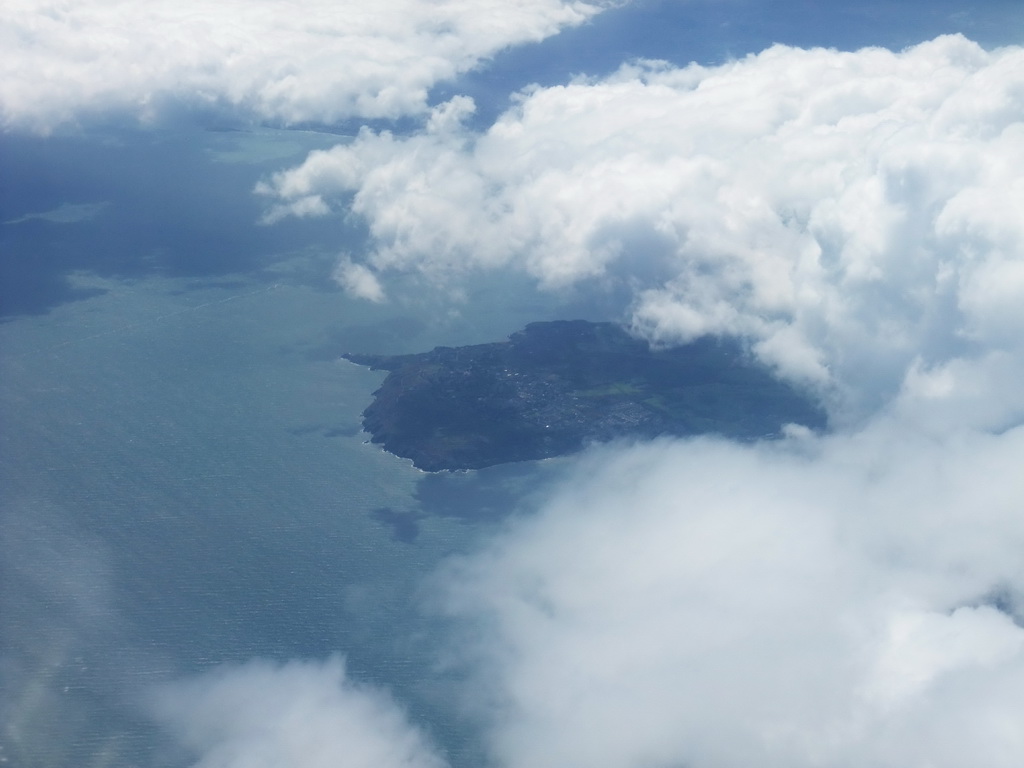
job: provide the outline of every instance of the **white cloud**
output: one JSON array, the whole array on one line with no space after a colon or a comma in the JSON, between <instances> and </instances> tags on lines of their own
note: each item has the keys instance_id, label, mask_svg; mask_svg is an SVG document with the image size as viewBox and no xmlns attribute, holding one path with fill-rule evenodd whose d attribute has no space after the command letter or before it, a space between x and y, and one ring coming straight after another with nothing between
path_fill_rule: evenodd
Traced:
<instances>
[{"instance_id":1,"label":"white cloud","mask_svg":"<svg viewBox=\"0 0 1024 768\"><path fill-rule=\"evenodd\" d=\"M16 3L4 9L0 91L5 126L45 128L99 109L158 110L165 99L204 100L282 122L424 114L423 131L408 137L369 131L259 185L270 202L266 221L351 211L367 220L375 249L358 260L344 256L335 276L352 295L383 302L388 271L420 271L444 279L465 269L520 268L551 289L578 284L629 288L634 328L658 341L682 341L704 333L743 333L763 359L829 393L839 432L823 439L795 431L787 441L750 447L702 439L605 448L586 456L554 500L439 576L438 599L452 617L471 676L466 695L487 731L492 758L505 768L686 766L1015 767L1024 748L1019 722L1024 706L1024 519L1024 427L1024 224L1024 48L985 51L961 37L944 37L897 54L876 48L852 53L779 47L716 68L635 62L608 78L533 89L482 135L464 128L473 102L460 96L427 112L426 90L509 44L546 35L595 13L595 6L540 0L526 4L394 3L370 6L307 3L301 17L284 1L203 5L125 2ZM292 765L442 766L443 760L386 694L349 681L338 659L321 664L252 662L166 687L156 709L205 768Z\"/></svg>"},{"instance_id":2,"label":"white cloud","mask_svg":"<svg viewBox=\"0 0 1024 768\"><path fill-rule=\"evenodd\" d=\"M428 90L437 82L453 78L509 45L543 39L565 27L582 23L600 10L600 3L577 0L528 0L522 2L443 0L387 0L335 2L331 0L222 0L212 3L189 0L7 0L0 11L0 126L44 130L105 110L123 110L146 118L156 116L169 99L191 104L226 105L262 119L292 123L300 121L331 122L347 118L390 118L425 112Z\"/></svg>"},{"instance_id":3,"label":"white cloud","mask_svg":"<svg viewBox=\"0 0 1024 768\"><path fill-rule=\"evenodd\" d=\"M322 663L290 662L284 664L256 661L240 666L230 666L161 688L156 698L155 712L198 757L195 768L337 768L440 768L446 764L419 730L410 725L404 712L383 691L348 680L342 660L336 657Z\"/></svg>"},{"instance_id":4,"label":"white cloud","mask_svg":"<svg viewBox=\"0 0 1024 768\"><path fill-rule=\"evenodd\" d=\"M305 163L262 184L283 215L289 206L346 207L366 219L376 244L365 265L379 273L401 270L448 273L462 269L508 267L526 270L547 288L580 283L626 285L634 295L631 318L638 331L661 341L682 341L704 333L739 333L751 337L760 356L789 375L830 390L836 414L862 417L899 392L912 367L937 368L996 347L1015 354L1024 335L1021 206L1024 185L1024 47L986 51L960 36L949 36L896 53L881 49L844 52L777 47L721 66L677 68L657 61L629 64L608 78L530 90L484 134L472 134L438 111L429 130L405 139L365 130L352 144L312 154Z\"/></svg>"},{"instance_id":5,"label":"white cloud","mask_svg":"<svg viewBox=\"0 0 1024 768\"><path fill-rule=\"evenodd\" d=\"M354 263L348 258L343 258L335 270L334 277L350 295L377 303L385 301L386 297L384 290L375 274L363 265Z\"/></svg>"},{"instance_id":6,"label":"white cloud","mask_svg":"<svg viewBox=\"0 0 1024 768\"><path fill-rule=\"evenodd\" d=\"M456 562L440 580L443 608L462 622L473 683L467 695L488 730L494 756L506 768L582 765L617 768L657 765L786 767L819 766L987 767L1016 765L1024 745L1024 735L1016 724L1024 707L1024 632L1014 616L991 605L999 594L1003 608L1024 593L1024 522L1019 513L1023 492L1024 428L997 436L962 433L937 438L918 435L904 423L882 422L857 435L747 447L713 441L665 442L594 453L539 515L521 521L475 556Z\"/></svg>"},{"instance_id":7,"label":"white cloud","mask_svg":"<svg viewBox=\"0 0 1024 768\"><path fill-rule=\"evenodd\" d=\"M65 203L51 210L25 214L19 217L2 222L7 225L20 224L31 221L41 221L54 224L72 224L93 219L99 215L109 206L108 202L79 204Z\"/></svg>"},{"instance_id":8,"label":"white cloud","mask_svg":"<svg viewBox=\"0 0 1024 768\"><path fill-rule=\"evenodd\" d=\"M876 48L852 53L780 47L718 67L634 63L609 78L529 91L484 134L475 135L438 111L430 129L406 138L365 131L351 144L322 152L261 185L281 212L310 198L364 216L376 241L362 265L385 279L389 271L421 271L433 277L471 269L520 269L547 287L612 284L630 290L633 326L653 339L672 343L710 332L745 334L757 354L793 377L816 383L830 398L837 431L824 438L794 431L786 441L748 447L705 439L603 448L586 457L554 498L469 557L451 563L435 583L439 609L453 618L460 641L451 656L469 672L465 700L485 731L492 759L504 768L689 766L943 768L1016 766L1024 749L1024 569L1021 565L1024 446L1024 231L1019 214L1024 173L1024 48L985 51L961 37L944 37L897 54Z\"/></svg>"}]
</instances>

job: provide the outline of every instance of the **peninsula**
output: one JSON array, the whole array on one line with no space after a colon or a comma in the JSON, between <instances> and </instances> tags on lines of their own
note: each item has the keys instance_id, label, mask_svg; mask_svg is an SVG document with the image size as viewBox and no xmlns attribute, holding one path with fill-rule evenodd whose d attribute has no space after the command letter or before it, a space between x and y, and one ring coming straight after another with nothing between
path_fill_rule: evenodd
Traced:
<instances>
[{"instance_id":1,"label":"peninsula","mask_svg":"<svg viewBox=\"0 0 1024 768\"><path fill-rule=\"evenodd\" d=\"M816 430L826 427L826 416L816 404L747 357L736 341L705 338L681 347L653 349L615 324L580 321L534 322L502 342L459 347L438 347L427 353L390 356L345 353L344 359L389 373L362 417L364 429L389 452L412 460L418 468L430 471L480 468L507 462L539 459L577 452L587 444L623 437L683 436L712 433L743 440L778 437L784 424L795 422Z\"/></svg>"}]
</instances>

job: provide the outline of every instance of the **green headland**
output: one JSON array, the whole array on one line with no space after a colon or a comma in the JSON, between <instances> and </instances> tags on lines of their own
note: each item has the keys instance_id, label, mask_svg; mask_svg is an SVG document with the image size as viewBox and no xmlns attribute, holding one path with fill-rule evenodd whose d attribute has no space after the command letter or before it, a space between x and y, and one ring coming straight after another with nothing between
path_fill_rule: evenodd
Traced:
<instances>
[{"instance_id":1,"label":"green headland","mask_svg":"<svg viewBox=\"0 0 1024 768\"><path fill-rule=\"evenodd\" d=\"M750 359L734 339L705 338L681 347L653 349L615 324L580 321L535 322L501 342L452 348L439 347L427 353L392 356L345 354L344 359L389 373L362 417L364 429L389 452L412 460L418 468L430 471L480 468L507 462L539 459L572 453L591 443L626 437L684 436L711 433L742 440L778 438L784 425L794 422L818 431L826 426L826 416L817 404Z\"/></svg>"}]
</instances>

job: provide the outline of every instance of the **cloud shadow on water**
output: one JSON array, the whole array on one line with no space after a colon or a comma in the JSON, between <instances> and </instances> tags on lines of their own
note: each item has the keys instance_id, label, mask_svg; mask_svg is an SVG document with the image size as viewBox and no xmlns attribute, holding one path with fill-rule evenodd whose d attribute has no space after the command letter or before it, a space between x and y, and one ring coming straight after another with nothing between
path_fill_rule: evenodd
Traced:
<instances>
[{"instance_id":1,"label":"cloud shadow on water","mask_svg":"<svg viewBox=\"0 0 1024 768\"><path fill-rule=\"evenodd\" d=\"M294 252L321 240L328 230L332 249L346 238L337 221L318 224L287 222L271 227L259 225L263 203L251 193L256 181L276 168L280 159L249 163L219 162L208 148L219 136L201 131L170 133L123 130L94 135L37 137L21 135L0 135L0 254L0 318L45 313L62 304L100 294L102 290L77 288L68 278L78 271L127 280L156 276L194 279L193 286L228 275L257 274L271 263L276 254ZM67 214L81 209L91 214L76 217Z\"/></svg>"},{"instance_id":2,"label":"cloud shadow on water","mask_svg":"<svg viewBox=\"0 0 1024 768\"><path fill-rule=\"evenodd\" d=\"M414 505L408 508L378 507L369 514L373 519L384 526L390 527L392 540L409 544L416 543L421 530L421 523L435 517L451 519L467 524L496 523L514 516L535 510L554 488L573 458L503 464L470 471L424 473L413 494Z\"/></svg>"}]
</instances>

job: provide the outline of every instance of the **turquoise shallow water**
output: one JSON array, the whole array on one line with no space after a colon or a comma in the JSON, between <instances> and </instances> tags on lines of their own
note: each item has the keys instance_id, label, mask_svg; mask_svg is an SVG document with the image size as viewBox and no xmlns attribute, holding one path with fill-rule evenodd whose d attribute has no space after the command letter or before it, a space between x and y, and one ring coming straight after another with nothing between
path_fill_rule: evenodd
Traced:
<instances>
[{"instance_id":1,"label":"turquoise shallow water","mask_svg":"<svg viewBox=\"0 0 1024 768\"><path fill-rule=\"evenodd\" d=\"M429 309L368 306L295 277L296 256L265 275L205 282L158 278L128 281L81 276L82 283L107 292L0 326L4 354L0 401L2 417L2 633L5 718L4 757L19 765L154 765L181 762L141 706L153 685L220 664L258 657L320 659L343 652L353 677L388 687L457 759L467 737L431 681L437 639L418 607L417 586L443 556L466 549L516 503L519 490L533 485L529 466L494 471L488 475L432 477L366 443L358 419L382 375L338 359L342 346L358 343L387 352L477 339L502 322L493 310L480 323L438 322ZM517 323L523 307L506 310L506 323Z\"/></svg>"}]
</instances>

